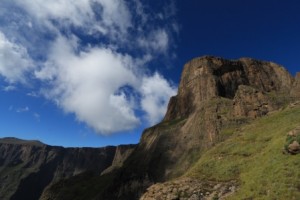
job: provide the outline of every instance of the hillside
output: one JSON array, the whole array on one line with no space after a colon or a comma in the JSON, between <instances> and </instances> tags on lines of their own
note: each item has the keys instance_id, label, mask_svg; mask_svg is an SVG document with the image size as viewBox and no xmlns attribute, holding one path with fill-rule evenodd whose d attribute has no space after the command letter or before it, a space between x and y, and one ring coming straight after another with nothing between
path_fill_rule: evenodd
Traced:
<instances>
[{"instance_id":1,"label":"hillside","mask_svg":"<svg viewBox=\"0 0 300 200\"><path fill-rule=\"evenodd\" d=\"M247 146L245 142L235 148L235 140L239 139L237 132L248 137L249 134L243 132L251 127L260 128L261 132L256 133L253 140L260 137L267 137L252 148L248 147L250 152L256 152L256 148L268 145L270 141L277 141L275 133L279 134L280 129L269 135L259 121L269 119L272 125L272 113L286 113L281 110L299 99L299 74L294 78L281 66L275 63L246 58L242 58L238 60L229 60L217 57L205 56L190 61L184 67L177 95L170 100L167 112L162 122L145 130L138 145L121 167L98 176L81 175L59 182L46 190L40 198L44 200L77 199L91 199L139 199L149 186L154 185L149 190L155 194L157 189L161 195L160 187L155 183L163 183L184 176L183 183L177 183L182 186L191 182L194 189L215 187L215 190L227 190L229 186L231 192L224 193L223 197L236 192L241 183L237 175L243 168L236 167L243 160L238 157L228 157L229 162L224 162L224 166L220 164L222 159L214 161L215 157L209 154L221 145L226 144L224 148L238 152L246 151L245 158L251 158L245 149ZM161 196L161 199L179 199L172 194L172 188L167 188L163 191L168 196ZM297 123L286 125L285 131L291 130ZM144 199L153 198L145 193ZM278 148L271 143L270 149ZM287 133L280 132L284 138ZM280 169L275 168L273 173ZM256 193L250 190L251 195ZM300 116L294 116L295 120ZM281 121L280 115L277 120ZM280 124L276 122L275 127Z\"/></svg>"},{"instance_id":2,"label":"hillside","mask_svg":"<svg viewBox=\"0 0 300 200\"><path fill-rule=\"evenodd\" d=\"M49 146L37 141L22 140L15 138L2 138L0 141L0 200L17 200L24 199L37 200L40 196L46 187L62 179L66 179L75 175L87 172L97 175L107 168L117 163L122 162L119 157L127 158L127 152L131 152L135 145L125 145L117 147L112 146L100 148L66 148L55 146Z\"/></svg>"},{"instance_id":3,"label":"hillside","mask_svg":"<svg viewBox=\"0 0 300 200\"><path fill-rule=\"evenodd\" d=\"M300 103L293 108L289 107L253 121L239 129L228 132L231 136L225 141L220 143L204 153L200 159L181 178L162 184L153 185L141 199L143 200L158 199L172 199L166 197L171 196L175 199L181 199L193 197L197 199L222 199L226 197L233 200L248 199L300 199L300 173L299 169L300 165L300 160L299 155L292 155L284 153L283 149L286 142L287 133L292 130L300 127Z\"/></svg>"}]
</instances>

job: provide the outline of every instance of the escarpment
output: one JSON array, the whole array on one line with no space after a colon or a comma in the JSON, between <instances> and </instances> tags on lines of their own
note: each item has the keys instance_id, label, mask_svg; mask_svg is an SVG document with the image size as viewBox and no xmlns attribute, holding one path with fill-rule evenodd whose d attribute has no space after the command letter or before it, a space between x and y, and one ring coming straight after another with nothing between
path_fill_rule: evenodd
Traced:
<instances>
[{"instance_id":1,"label":"escarpment","mask_svg":"<svg viewBox=\"0 0 300 200\"><path fill-rule=\"evenodd\" d=\"M120 168L112 170L104 175L97 178L99 186L98 191L95 191L94 199L138 199L149 186L158 182L163 182L180 176L186 172L201 156L205 152L218 143L229 137L229 133L256 118L264 116L271 112L279 109L293 101L299 97L299 74L294 78L281 66L277 64L248 58L242 58L238 60L227 60L219 57L205 56L189 61L184 67L178 90L178 94L170 99L166 114L162 122L145 130L141 138L140 142ZM57 187L51 187L42 199L66 199L62 194L53 198L46 198L57 192ZM72 193L72 188L65 184L64 188L68 193ZM111 181L103 186L107 178Z\"/></svg>"},{"instance_id":2,"label":"escarpment","mask_svg":"<svg viewBox=\"0 0 300 200\"><path fill-rule=\"evenodd\" d=\"M131 151L134 147L134 145L124 145L121 147L110 146L101 148L66 148L55 146L49 146L37 141L30 141L13 138L4 138L0 140L0 199L6 200L7 199L15 200L24 199L37 200L40 196L45 188L53 183L85 172L89 172L99 174L115 162L121 163L123 160L117 156L123 155L118 151L122 150L123 154L128 150Z\"/></svg>"},{"instance_id":3,"label":"escarpment","mask_svg":"<svg viewBox=\"0 0 300 200\"><path fill-rule=\"evenodd\" d=\"M229 99L234 99L240 85L250 86L260 92L267 93L274 93L288 96L293 84L294 78L281 66L271 62L260 61L248 58L242 58L238 60L228 60L216 57L204 56L206 57L197 58L187 63L184 67L178 91L178 95L171 98L167 112L164 121L187 117L189 115L211 99L221 97Z\"/></svg>"}]
</instances>

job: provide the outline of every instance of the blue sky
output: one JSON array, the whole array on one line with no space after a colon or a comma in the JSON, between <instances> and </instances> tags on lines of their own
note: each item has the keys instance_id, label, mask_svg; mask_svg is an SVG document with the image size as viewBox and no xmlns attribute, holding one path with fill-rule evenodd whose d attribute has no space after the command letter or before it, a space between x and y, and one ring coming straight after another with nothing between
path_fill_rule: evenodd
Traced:
<instances>
[{"instance_id":1,"label":"blue sky","mask_svg":"<svg viewBox=\"0 0 300 200\"><path fill-rule=\"evenodd\" d=\"M169 97L176 94L182 68L187 61L197 56L212 55L233 59L249 57L276 62L286 67L293 75L300 70L298 59L300 55L300 3L295 0L266 0L262 1L218 0L205 1L197 0L182 1L178 0L157 1L135 0L54 0L50 1L38 0L1 0L0 5L0 137L17 137L27 139L38 139L47 144L66 146L101 146L134 143L138 142L143 129L160 121L165 113Z\"/></svg>"}]
</instances>

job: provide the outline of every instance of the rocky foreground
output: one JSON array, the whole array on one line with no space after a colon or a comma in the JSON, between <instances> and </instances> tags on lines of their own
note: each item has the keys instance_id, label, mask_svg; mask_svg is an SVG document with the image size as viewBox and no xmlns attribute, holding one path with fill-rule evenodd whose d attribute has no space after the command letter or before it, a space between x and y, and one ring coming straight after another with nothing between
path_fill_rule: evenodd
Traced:
<instances>
[{"instance_id":1,"label":"rocky foreground","mask_svg":"<svg viewBox=\"0 0 300 200\"><path fill-rule=\"evenodd\" d=\"M219 182L207 181L202 181L198 179L187 178L183 178L178 180L170 182L160 184L156 184L148 188L146 193L139 200L200 200L198 199L205 200L212 200L217 199L221 200L229 196L236 191L238 185L236 181L225 182L223 183Z\"/></svg>"}]
</instances>

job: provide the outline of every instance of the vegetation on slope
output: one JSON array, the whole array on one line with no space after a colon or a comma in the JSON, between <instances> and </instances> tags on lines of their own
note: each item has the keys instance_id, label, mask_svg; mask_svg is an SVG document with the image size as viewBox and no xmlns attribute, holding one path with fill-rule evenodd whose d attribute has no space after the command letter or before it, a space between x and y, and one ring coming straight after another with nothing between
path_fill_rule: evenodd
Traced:
<instances>
[{"instance_id":1,"label":"vegetation on slope","mask_svg":"<svg viewBox=\"0 0 300 200\"><path fill-rule=\"evenodd\" d=\"M252 123L243 127L240 131L234 132L230 138L206 152L192 168L186 173L186 177L196 178L205 181L209 181L226 182L232 180L238 180L239 184L239 190L227 199L241 200L242 199L300 199L300 159L299 155L295 155L283 154L282 151L286 141L286 134L300 125L300 106L293 108L288 108L282 111L276 112L265 117L257 119Z\"/></svg>"},{"instance_id":2,"label":"vegetation on slope","mask_svg":"<svg viewBox=\"0 0 300 200\"><path fill-rule=\"evenodd\" d=\"M49 189L48 193L44 194L44 196L40 199L45 200L55 199L72 200L78 200L87 199L85 200L97 199L97 195L102 195L100 191L105 191L106 187L110 184L113 178L113 174L107 175L102 175L100 180L99 178L99 174L95 174L94 172L88 171L90 172L85 172L79 175L63 180L62 180L57 183L52 185ZM69 187L64 187L67 185ZM101 189L103 190L98 190Z\"/></svg>"}]
</instances>

